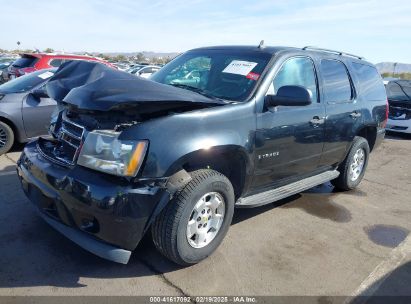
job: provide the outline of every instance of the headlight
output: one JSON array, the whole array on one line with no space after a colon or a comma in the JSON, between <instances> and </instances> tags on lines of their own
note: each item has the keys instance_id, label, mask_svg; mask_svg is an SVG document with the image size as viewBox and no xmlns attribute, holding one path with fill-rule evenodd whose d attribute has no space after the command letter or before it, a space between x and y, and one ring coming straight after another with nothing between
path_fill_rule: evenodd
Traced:
<instances>
[{"instance_id":1,"label":"headlight","mask_svg":"<svg viewBox=\"0 0 411 304\"><path fill-rule=\"evenodd\" d=\"M118 137L120 133L111 131L93 131L88 134L81 150L77 164L103 172L115 175L132 177L136 175L143 161L148 145L148 141L139 141L119 140Z\"/></svg>"}]
</instances>

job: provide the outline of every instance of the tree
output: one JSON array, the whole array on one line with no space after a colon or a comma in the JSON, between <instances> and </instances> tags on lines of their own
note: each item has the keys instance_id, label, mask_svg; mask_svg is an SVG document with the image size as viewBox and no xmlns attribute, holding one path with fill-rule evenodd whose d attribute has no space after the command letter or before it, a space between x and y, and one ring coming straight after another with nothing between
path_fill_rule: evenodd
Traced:
<instances>
[{"instance_id":1,"label":"tree","mask_svg":"<svg viewBox=\"0 0 411 304\"><path fill-rule=\"evenodd\" d=\"M139 61L140 62L145 60L145 57L143 53L141 52L140 52L135 56L137 57L137 61Z\"/></svg>"},{"instance_id":2,"label":"tree","mask_svg":"<svg viewBox=\"0 0 411 304\"><path fill-rule=\"evenodd\" d=\"M113 58L117 61L122 61L126 60L126 57L124 55L120 54L115 57Z\"/></svg>"},{"instance_id":3,"label":"tree","mask_svg":"<svg viewBox=\"0 0 411 304\"><path fill-rule=\"evenodd\" d=\"M43 51L46 53L53 53L54 51L55 50L51 48L47 48Z\"/></svg>"}]
</instances>

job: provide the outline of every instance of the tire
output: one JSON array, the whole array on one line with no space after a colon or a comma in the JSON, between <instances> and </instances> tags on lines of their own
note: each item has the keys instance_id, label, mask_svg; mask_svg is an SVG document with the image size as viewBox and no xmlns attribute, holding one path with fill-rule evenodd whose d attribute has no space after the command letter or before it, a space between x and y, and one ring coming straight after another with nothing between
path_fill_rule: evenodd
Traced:
<instances>
[{"instance_id":1,"label":"tire","mask_svg":"<svg viewBox=\"0 0 411 304\"><path fill-rule=\"evenodd\" d=\"M0 155L7 153L10 150L14 143L14 133L11 127L5 123L1 121L0 122Z\"/></svg>"},{"instance_id":2,"label":"tire","mask_svg":"<svg viewBox=\"0 0 411 304\"><path fill-rule=\"evenodd\" d=\"M178 264L184 266L188 266L197 263L211 255L221 243L227 232L231 223L234 211L234 193L233 188L229 180L223 175L218 172L211 170L198 170L190 173L192 180L182 189L176 193L174 197L157 217L152 226L152 235L153 241L156 247L165 257ZM190 227L198 232L189 237L191 231ZM219 206L214 211L211 206ZM198 229L199 225L205 225ZM189 223L194 221L194 225Z\"/></svg>"},{"instance_id":3,"label":"tire","mask_svg":"<svg viewBox=\"0 0 411 304\"><path fill-rule=\"evenodd\" d=\"M365 172L368 162L370 151L369 145L367 140L362 137L356 136L348 154L344 161L339 165L338 170L340 173L339 177L331 181L331 182L337 189L345 191L355 189L359 184L364 176ZM363 150L363 163L361 167L357 166L362 162L360 161L356 162L356 159L360 160L362 155L359 150ZM351 169L356 168L355 171Z\"/></svg>"}]
</instances>

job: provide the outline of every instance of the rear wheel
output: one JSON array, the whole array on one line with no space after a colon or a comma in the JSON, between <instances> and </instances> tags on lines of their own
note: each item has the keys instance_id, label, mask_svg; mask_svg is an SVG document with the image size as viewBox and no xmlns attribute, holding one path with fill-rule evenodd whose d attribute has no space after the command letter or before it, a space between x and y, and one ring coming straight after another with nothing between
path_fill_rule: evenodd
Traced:
<instances>
[{"instance_id":1,"label":"rear wheel","mask_svg":"<svg viewBox=\"0 0 411 304\"><path fill-rule=\"evenodd\" d=\"M353 144L344 162L340 164L338 170L340 174L338 178L331 181L334 186L339 189L344 190L351 190L357 187L361 181L365 173L368 162L369 155L370 151L368 143L366 139L362 137L356 136L354 140Z\"/></svg>"},{"instance_id":2,"label":"rear wheel","mask_svg":"<svg viewBox=\"0 0 411 304\"><path fill-rule=\"evenodd\" d=\"M6 153L10 150L13 145L14 141L14 135L13 131L10 126L5 123L0 121L0 155Z\"/></svg>"},{"instance_id":3,"label":"rear wheel","mask_svg":"<svg viewBox=\"0 0 411 304\"><path fill-rule=\"evenodd\" d=\"M178 264L185 266L197 263L204 259L213 253L221 243L229 228L233 216L234 208L234 193L233 188L230 182L224 175L212 170L198 170L191 173L192 180L179 192L175 196L160 214L153 224L152 231L152 235L154 243L158 250L168 258Z\"/></svg>"}]
</instances>

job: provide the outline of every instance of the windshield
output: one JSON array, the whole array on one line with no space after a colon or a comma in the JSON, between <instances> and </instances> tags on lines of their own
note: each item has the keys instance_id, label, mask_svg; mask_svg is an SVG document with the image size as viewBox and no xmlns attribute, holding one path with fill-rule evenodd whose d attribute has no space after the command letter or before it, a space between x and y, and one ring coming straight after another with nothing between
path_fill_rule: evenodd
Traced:
<instances>
[{"instance_id":1,"label":"windshield","mask_svg":"<svg viewBox=\"0 0 411 304\"><path fill-rule=\"evenodd\" d=\"M53 76L56 69L45 69L47 70L42 70L31 73L20 77L10 81L1 85L0 86L0 92L8 94L9 93L21 93L26 92L43 83L52 76Z\"/></svg>"},{"instance_id":2,"label":"windshield","mask_svg":"<svg viewBox=\"0 0 411 304\"><path fill-rule=\"evenodd\" d=\"M387 90L387 95L389 100L392 101L411 101L411 81L403 80L396 80L398 81L393 81L389 82L386 88Z\"/></svg>"},{"instance_id":3,"label":"windshield","mask_svg":"<svg viewBox=\"0 0 411 304\"><path fill-rule=\"evenodd\" d=\"M194 91L203 95L216 98L234 101L243 101L247 99L255 87L257 81L271 58L270 54L257 51L205 50L190 51L180 56L179 56L152 75L151 80L161 83L175 86Z\"/></svg>"}]
</instances>

